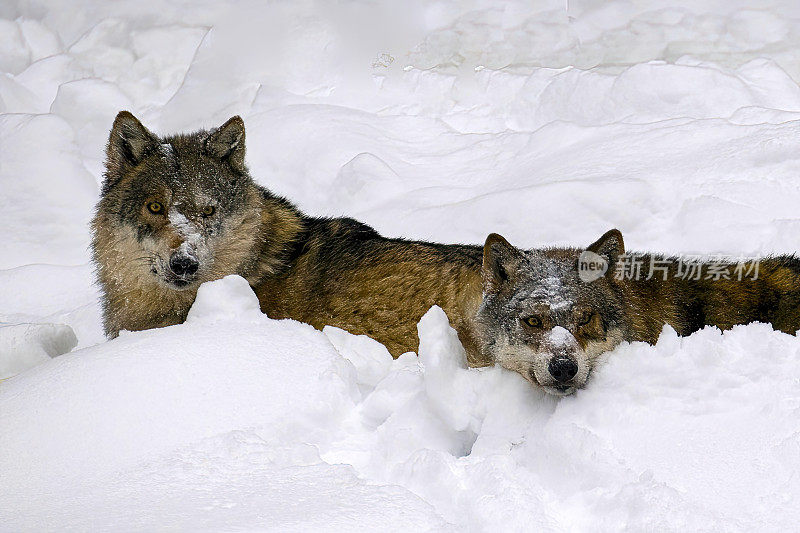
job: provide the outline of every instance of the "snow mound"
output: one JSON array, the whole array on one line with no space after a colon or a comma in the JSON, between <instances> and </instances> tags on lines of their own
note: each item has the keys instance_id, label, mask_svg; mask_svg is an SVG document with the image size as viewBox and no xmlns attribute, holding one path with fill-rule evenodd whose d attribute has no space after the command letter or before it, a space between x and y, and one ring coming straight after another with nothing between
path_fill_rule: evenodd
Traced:
<instances>
[{"instance_id":1,"label":"snow mound","mask_svg":"<svg viewBox=\"0 0 800 533\"><path fill-rule=\"evenodd\" d=\"M78 345L78 340L71 327L61 324L18 324L14 325L0 325L0 380L17 374L28 368L35 366L51 358L67 353Z\"/></svg>"},{"instance_id":2,"label":"snow mound","mask_svg":"<svg viewBox=\"0 0 800 533\"><path fill-rule=\"evenodd\" d=\"M416 530L444 524L426 504L401 487L374 487L357 479L351 467L323 463L312 443L336 428L355 405L355 372L334 350L323 334L302 323L273 321L259 313L259 320L241 321L251 309L255 296L241 277L229 277L204 286L192 311L194 318L182 326L125 334L106 344L65 355L5 383L0 391L0 427L0 470L4 471L1 509L14 509L14 516L4 516L4 524L12 529L39 529L56 520L64 526L138 529L159 528L168 514L180 529L216 523L221 527L260 525L275 529L293 529L351 527L368 531L388 519ZM230 303L217 313L209 312L218 298ZM46 501L30 497L34 494L50 494Z\"/></svg>"},{"instance_id":3,"label":"snow mound","mask_svg":"<svg viewBox=\"0 0 800 533\"><path fill-rule=\"evenodd\" d=\"M235 275L230 275L221 279L201 285L197 292L197 296L187 316L186 322L195 323L237 320L242 321L259 321L263 319L258 299L247 281L242 277Z\"/></svg>"}]
</instances>

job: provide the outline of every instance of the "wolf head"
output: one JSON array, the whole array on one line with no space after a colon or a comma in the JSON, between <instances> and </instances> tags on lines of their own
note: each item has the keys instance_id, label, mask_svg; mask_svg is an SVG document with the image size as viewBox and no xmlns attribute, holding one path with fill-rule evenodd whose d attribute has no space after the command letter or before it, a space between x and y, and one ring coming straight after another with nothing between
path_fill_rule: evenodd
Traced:
<instances>
[{"instance_id":1,"label":"wolf head","mask_svg":"<svg viewBox=\"0 0 800 533\"><path fill-rule=\"evenodd\" d=\"M160 138L150 132L130 113L123 111L116 118L108 142L105 180L102 191L101 211L111 214L113 236L118 252L140 269L143 278L149 277L170 290L187 290L202 282L225 274L232 255L238 255L233 261L240 262L242 250L231 249L231 232L245 226L253 227L259 223L259 213L248 200L252 182L244 165L244 124L240 117L233 117L217 130Z\"/></svg>"},{"instance_id":2,"label":"wolf head","mask_svg":"<svg viewBox=\"0 0 800 533\"><path fill-rule=\"evenodd\" d=\"M105 179L93 224L93 252L105 298L107 332L113 335L120 328L131 329L138 326L110 316L125 311L124 301L150 302L149 314L185 313L199 284L231 274L255 279L273 264L259 259L261 253L281 248L298 225L290 215L292 206L255 185L245 166L245 129L241 118L235 116L216 129L159 138L124 110L115 119L107 146Z\"/></svg>"},{"instance_id":3,"label":"wolf head","mask_svg":"<svg viewBox=\"0 0 800 533\"><path fill-rule=\"evenodd\" d=\"M484 247L482 270L483 298L477 317L482 330L483 350L502 366L517 372L534 384L555 395L567 395L584 386L598 355L613 348L625 338L626 324L623 296L613 279L615 263L624 250L622 235L618 230L611 230L585 250L572 249L518 250L498 234L489 234ZM587 275L586 260L595 265Z\"/></svg>"}]
</instances>

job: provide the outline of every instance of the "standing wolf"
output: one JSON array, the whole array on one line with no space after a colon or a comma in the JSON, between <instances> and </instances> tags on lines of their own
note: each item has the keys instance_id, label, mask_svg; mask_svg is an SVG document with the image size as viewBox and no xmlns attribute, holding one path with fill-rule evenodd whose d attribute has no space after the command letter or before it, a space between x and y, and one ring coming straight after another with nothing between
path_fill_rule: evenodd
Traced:
<instances>
[{"instance_id":1,"label":"standing wolf","mask_svg":"<svg viewBox=\"0 0 800 533\"><path fill-rule=\"evenodd\" d=\"M384 344L394 356L418 349L416 323L433 304L443 307L466 349L471 366L484 366L494 363L480 352L479 327L476 317L482 294L482 249L475 246L447 245L384 238L368 226L347 218L312 218L253 182L245 166L245 129L241 118L233 117L217 129L161 138L151 133L129 112L121 112L115 119L108 143L105 178L93 223L93 254L103 295L104 326L107 335L115 337L121 329L140 330L183 322L201 283L235 273L247 279L258 296L262 310L272 318L292 318L320 328L330 325L373 337Z\"/></svg>"},{"instance_id":2,"label":"standing wolf","mask_svg":"<svg viewBox=\"0 0 800 533\"><path fill-rule=\"evenodd\" d=\"M484 261L495 266L486 276L489 281L477 318L485 330L495 334L482 337L485 343L480 349L491 359L556 393L568 394L584 384L598 356L624 341L655 342L664 325L668 324L684 336L710 325L725 330L737 325L756 321L770 323L775 329L794 334L800 329L800 260L793 255L766 258L757 263L684 262L677 258L646 254L626 255L622 235L617 229L608 232L585 250L568 248L521 251L496 234L488 236L486 247L494 261ZM604 267L605 273L582 270L592 260ZM637 272L620 262L632 259L645 268Z\"/></svg>"}]
</instances>

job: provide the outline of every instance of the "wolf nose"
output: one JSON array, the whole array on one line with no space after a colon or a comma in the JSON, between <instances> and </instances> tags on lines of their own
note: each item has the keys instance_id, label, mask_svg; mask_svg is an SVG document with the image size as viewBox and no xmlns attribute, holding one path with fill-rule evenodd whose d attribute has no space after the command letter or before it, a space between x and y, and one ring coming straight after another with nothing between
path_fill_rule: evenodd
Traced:
<instances>
[{"instance_id":1,"label":"wolf nose","mask_svg":"<svg viewBox=\"0 0 800 533\"><path fill-rule=\"evenodd\" d=\"M548 365L548 372L560 383L564 383L570 380L578 373L578 365L571 359L563 357L556 357L551 359Z\"/></svg>"},{"instance_id":2,"label":"wolf nose","mask_svg":"<svg viewBox=\"0 0 800 533\"><path fill-rule=\"evenodd\" d=\"M169 263L169 266L173 273L179 276L190 276L197 272L199 267L199 263L196 258L195 258L190 255L180 253L176 253L171 256Z\"/></svg>"}]
</instances>

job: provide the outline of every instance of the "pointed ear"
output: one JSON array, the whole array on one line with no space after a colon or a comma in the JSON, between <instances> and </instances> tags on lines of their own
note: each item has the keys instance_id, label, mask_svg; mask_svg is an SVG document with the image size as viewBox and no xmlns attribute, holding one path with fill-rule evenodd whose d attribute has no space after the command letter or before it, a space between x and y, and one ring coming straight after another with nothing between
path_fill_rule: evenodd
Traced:
<instances>
[{"instance_id":1,"label":"pointed ear","mask_svg":"<svg viewBox=\"0 0 800 533\"><path fill-rule=\"evenodd\" d=\"M123 171L138 164L150 151L158 146L159 142L158 138L146 129L136 117L127 111L120 111L117 116L112 127L107 147L107 166L110 171Z\"/></svg>"},{"instance_id":2,"label":"pointed ear","mask_svg":"<svg viewBox=\"0 0 800 533\"><path fill-rule=\"evenodd\" d=\"M624 243L622 233L617 229L611 229L604 234L586 249L602 257L608 264L608 269L605 276L613 276L615 271L615 267L619 257L625 253Z\"/></svg>"},{"instance_id":3,"label":"pointed ear","mask_svg":"<svg viewBox=\"0 0 800 533\"><path fill-rule=\"evenodd\" d=\"M481 273L484 293L499 293L504 283L514 276L525 258L524 253L512 245L499 234L493 233L486 238L483 250L483 259Z\"/></svg>"},{"instance_id":4,"label":"pointed ear","mask_svg":"<svg viewBox=\"0 0 800 533\"><path fill-rule=\"evenodd\" d=\"M243 120L238 115L231 118L220 127L212 131L206 142L205 147L207 153L213 157L220 159L227 159L232 167L238 172L243 173L246 171L244 160L245 154L245 128Z\"/></svg>"}]
</instances>

